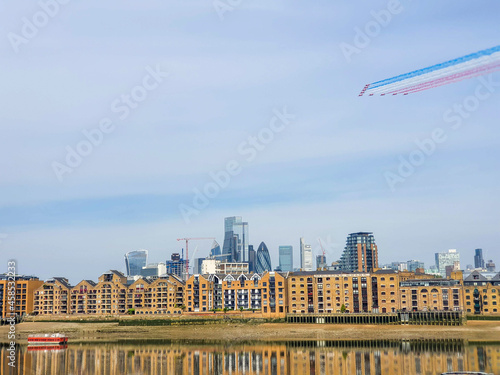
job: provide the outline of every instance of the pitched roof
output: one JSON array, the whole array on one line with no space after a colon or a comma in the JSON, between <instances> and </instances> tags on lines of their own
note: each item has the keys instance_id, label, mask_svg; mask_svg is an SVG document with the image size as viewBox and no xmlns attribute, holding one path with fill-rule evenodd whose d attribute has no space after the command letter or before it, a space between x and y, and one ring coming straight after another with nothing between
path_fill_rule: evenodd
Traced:
<instances>
[{"instance_id":1,"label":"pitched roof","mask_svg":"<svg viewBox=\"0 0 500 375\"><path fill-rule=\"evenodd\" d=\"M120 277L125 277L125 276L122 272L115 270L110 270L110 272Z\"/></svg>"},{"instance_id":2,"label":"pitched roof","mask_svg":"<svg viewBox=\"0 0 500 375\"><path fill-rule=\"evenodd\" d=\"M65 287L69 289L73 288L72 287L69 283L68 280L62 277L54 277L53 279L57 281Z\"/></svg>"},{"instance_id":3,"label":"pitched roof","mask_svg":"<svg viewBox=\"0 0 500 375\"><path fill-rule=\"evenodd\" d=\"M479 271L475 270L473 272L464 279L464 281L488 281L489 279L483 275Z\"/></svg>"}]
</instances>

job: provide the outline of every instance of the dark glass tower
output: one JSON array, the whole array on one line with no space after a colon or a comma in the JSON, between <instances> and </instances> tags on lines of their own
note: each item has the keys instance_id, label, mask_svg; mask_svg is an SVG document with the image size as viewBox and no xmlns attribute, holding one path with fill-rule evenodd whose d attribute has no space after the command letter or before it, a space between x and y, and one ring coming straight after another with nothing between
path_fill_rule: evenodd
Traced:
<instances>
[{"instance_id":1,"label":"dark glass tower","mask_svg":"<svg viewBox=\"0 0 500 375\"><path fill-rule=\"evenodd\" d=\"M212 257L221 255L221 248L217 241L215 240L214 239L211 250L210 251L210 256L212 256Z\"/></svg>"},{"instance_id":2,"label":"dark glass tower","mask_svg":"<svg viewBox=\"0 0 500 375\"><path fill-rule=\"evenodd\" d=\"M374 268L378 268L378 252L372 232L359 232L357 233L351 233L347 238L346 245L340 260L341 270L352 272L371 272Z\"/></svg>"},{"instance_id":3,"label":"dark glass tower","mask_svg":"<svg viewBox=\"0 0 500 375\"><path fill-rule=\"evenodd\" d=\"M242 222L242 217L226 217L224 223L225 233L222 254L225 255L224 260L231 262L249 262L248 235L248 222Z\"/></svg>"},{"instance_id":4,"label":"dark glass tower","mask_svg":"<svg viewBox=\"0 0 500 375\"><path fill-rule=\"evenodd\" d=\"M125 260L127 276L141 275L142 268L147 265L148 250L139 250L137 251L132 251L125 254Z\"/></svg>"},{"instance_id":5,"label":"dark glass tower","mask_svg":"<svg viewBox=\"0 0 500 375\"><path fill-rule=\"evenodd\" d=\"M268 249L264 242L261 242L261 243L258 248L256 255L256 257L255 272L260 273L261 273L272 270L271 261Z\"/></svg>"},{"instance_id":6,"label":"dark glass tower","mask_svg":"<svg viewBox=\"0 0 500 375\"><path fill-rule=\"evenodd\" d=\"M485 264L483 256L482 249L475 249L474 263L474 267L477 268L481 268L481 269L485 268Z\"/></svg>"}]
</instances>

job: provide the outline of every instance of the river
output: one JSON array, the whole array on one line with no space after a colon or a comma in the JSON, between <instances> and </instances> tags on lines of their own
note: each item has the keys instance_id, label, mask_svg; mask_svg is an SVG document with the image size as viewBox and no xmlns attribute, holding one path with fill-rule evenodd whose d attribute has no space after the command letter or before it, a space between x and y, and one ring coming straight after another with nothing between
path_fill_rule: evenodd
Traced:
<instances>
[{"instance_id":1,"label":"river","mask_svg":"<svg viewBox=\"0 0 500 375\"><path fill-rule=\"evenodd\" d=\"M254 342L182 341L157 340L141 341L124 341L108 343L71 343L64 347L51 348L20 346L16 349L15 368L9 366L9 346L0 346L0 364L1 374L58 375L66 374L83 375L137 375L182 374L279 375L289 374L306 375L326 374L365 375L433 375L448 371L480 371L500 375L500 343L472 342L461 340L423 340L407 341L387 340L283 341L279 342L259 341Z\"/></svg>"}]
</instances>

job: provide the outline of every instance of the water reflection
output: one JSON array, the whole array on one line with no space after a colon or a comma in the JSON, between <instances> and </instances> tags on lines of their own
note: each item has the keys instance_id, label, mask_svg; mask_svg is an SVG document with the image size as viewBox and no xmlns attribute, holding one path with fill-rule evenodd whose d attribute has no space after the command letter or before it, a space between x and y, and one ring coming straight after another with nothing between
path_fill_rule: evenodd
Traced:
<instances>
[{"instance_id":1,"label":"water reflection","mask_svg":"<svg viewBox=\"0 0 500 375\"><path fill-rule=\"evenodd\" d=\"M293 341L269 343L258 342L231 344L216 342L204 343L157 341L128 342L108 344L70 344L65 348L54 350L47 348L34 349L23 346L17 348L17 369L8 366L8 346L0 347L0 374L26 374L49 375L69 374L82 375L103 375L142 374L146 375L179 374L278 375L288 374L301 375L334 374L378 375L385 374L424 375L439 374L446 371L482 371L500 375L500 345L467 343L460 340L414 341Z\"/></svg>"}]
</instances>

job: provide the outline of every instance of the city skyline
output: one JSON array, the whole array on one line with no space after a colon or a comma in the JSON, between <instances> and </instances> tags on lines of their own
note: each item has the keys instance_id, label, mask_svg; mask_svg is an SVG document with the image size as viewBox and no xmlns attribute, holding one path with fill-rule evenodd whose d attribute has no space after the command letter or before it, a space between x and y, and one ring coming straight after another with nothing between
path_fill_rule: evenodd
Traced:
<instances>
[{"instance_id":1,"label":"city skyline","mask_svg":"<svg viewBox=\"0 0 500 375\"><path fill-rule=\"evenodd\" d=\"M153 252L149 249L145 250L145 246L140 246L137 250L129 249L125 254L132 254L144 251L147 252L147 264L168 261L173 254L181 254L185 247L176 242L177 247L173 249L167 249ZM434 251L427 258L419 257L416 259L401 260L401 253L391 258L383 251L377 255L382 256L383 261L379 261L379 267L385 266L394 263L401 262L405 263L417 260L425 264L425 269L428 270L436 264L436 257L438 253L447 253L450 249L443 249L438 251ZM327 265L331 265L332 262L339 261L345 250L345 241L342 246L336 245L337 251L331 251L332 245L332 238L328 236L322 240L323 246L326 255ZM194 246L197 252L190 261L190 274L193 274L193 269L195 258L206 258L211 254L213 246L218 244L218 240L208 240ZM276 247L267 246L267 240L263 241L256 239L255 243L251 240L248 246L254 246L256 253L258 245L263 242L268 250L271 261L272 269L276 268L279 264L279 248L284 245L276 245ZM462 251L461 265L461 269L465 269L466 264L474 264L474 258L478 246L473 246L473 248ZM27 272L21 271L20 274L25 274L34 275L43 279L48 279L56 276L61 273L57 271L53 274L39 270L32 272ZM110 261L108 265L105 269L117 269L127 275L127 270L126 263L122 264L115 259ZM322 249L319 243L315 246L305 244L312 247L312 269L316 270L316 257L322 254ZM300 269L301 256L300 255L300 247L293 247L294 270ZM494 263L497 259L485 248L484 258L492 259ZM89 273L99 275L102 269L97 269L91 268ZM294 242L291 240L286 240L282 242ZM300 240L304 237L300 237L295 240ZM73 281L72 274L69 279ZM220 253L223 249L219 246ZM76 281L79 277L73 277ZM123 258L123 251L120 256ZM244 224L248 226L248 221ZM333 243L337 244L337 240ZM84 271L80 274L84 275Z\"/></svg>"},{"instance_id":2,"label":"city skyline","mask_svg":"<svg viewBox=\"0 0 500 375\"><path fill-rule=\"evenodd\" d=\"M396 9L388 10L388 1L292 3L262 1L242 2L220 17L211 2L120 2L111 0L105 4L89 2L65 4L26 44L12 45L12 33L23 36L24 20L43 13L38 3L9 2L2 5L0 53L4 57L0 93L0 177L0 270L10 258L17 258L19 272L48 278L70 269L75 278L97 276L96 259L103 269L117 267L125 252L148 248L152 262L162 262L183 247L175 239L187 237L216 237L222 248L221 218L241 215L249 224L250 244L267 243L273 266L278 264L278 246L292 243L295 260L299 259L298 238L304 237L313 249L313 257L321 253L316 238L322 238L328 261L340 258L348 232L369 231L376 234L380 264L415 259L431 265L435 254L453 248L462 252L462 262L474 264L470 252L482 247L484 260L495 259L499 242L497 197L500 129L497 125L500 76L498 72L405 96L357 97L363 85L500 45L499 2L486 0L480 8L472 2L447 0L432 5L401 1ZM205 254L210 242L193 245Z\"/></svg>"}]
</instances>

